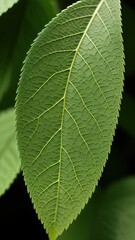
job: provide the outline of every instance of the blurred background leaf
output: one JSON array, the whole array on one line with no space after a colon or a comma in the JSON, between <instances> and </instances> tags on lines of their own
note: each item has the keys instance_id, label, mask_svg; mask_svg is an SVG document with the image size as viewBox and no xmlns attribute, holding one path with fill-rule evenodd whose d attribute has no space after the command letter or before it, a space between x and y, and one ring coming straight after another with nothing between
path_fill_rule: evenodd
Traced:
<instances>
[{"instance_id":1,"label":"blurred background leaf","mask_svg":"<svg viewBox=\"0 0 135 240\"><path fill-rule=\"evenodd\" d=\"M20 171L20 163L17 145L16 141L15 126L15 115L14 108L11 108L11 109L4 111L0 113L0 196L5 193L5 192L10 186L13 182L17 175Z\"/></svg>"}]
</instances>

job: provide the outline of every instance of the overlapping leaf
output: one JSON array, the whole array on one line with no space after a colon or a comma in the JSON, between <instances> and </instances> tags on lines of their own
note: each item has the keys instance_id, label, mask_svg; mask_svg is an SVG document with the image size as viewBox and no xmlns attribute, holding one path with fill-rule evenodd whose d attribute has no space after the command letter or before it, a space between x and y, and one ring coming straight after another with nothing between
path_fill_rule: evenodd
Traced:
<instances>
[{"instance_id":1,"label":"overlapping leaf","mask_svg":"<svg viewBox=\"0 0 135 240\"><path fill-rule=\"evenodd\" d=\"M11 108L11 109L4 111L1 113L0 114L0 196L7 190L13 181L20 170L20 160L19 158L17 146L15 134L15 114L14 109Z\"/></svg>"},{"instance_id":2,"label":"overlapping leaf","mask_svg":"<svg viewBox=\"0 0 135 240\"><path fill-rule=\"evenodd\" d=\"M4 13L16 3L19 1L17 0L1 0L0 3L0 16Z\"/></svg>"},{"instance_id":3,"label":"overlapping leaf","mask_svg":"<svg viewBox=\"0 0 135 240\"><path fill-rule=\"evenodd\" d=\"M60 233L75 219L92 194L98 182L109 153L117 121L120 104L123 85L123 49L121 32L120 4L119 0L85 0L77 3L68 8L56 17L45 29L39 36L34 43L25 62L18 91L16 112L17 116L17 128L18 142L22 163L25 180L33 202L39 217L44 225L48 233L51 240L55 240Z\"/></svg>"}]
</instances>

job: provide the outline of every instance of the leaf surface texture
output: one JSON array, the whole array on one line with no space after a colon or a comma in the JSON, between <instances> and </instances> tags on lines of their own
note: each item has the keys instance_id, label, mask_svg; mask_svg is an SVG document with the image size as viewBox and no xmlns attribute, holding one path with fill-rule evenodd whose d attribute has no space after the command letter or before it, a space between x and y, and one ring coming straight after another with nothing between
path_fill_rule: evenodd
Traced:
<instances>
[{"instance_id":1,"label":"leaf surface texture","mask_svg":"<svg viewBox=\"0 0 135 240\"><path fill-rule=\"evenodd\" d=\"M78 2L65 10L50 22L35 41L29 52L24 65L18 90L16 107L18 144L20 152L25 180L33 202L39 217L44 225L48 233L51 240L55 240L63 231L77 216L85 205L95 189L107 159L116 126L121 99L123 84L123 49L121 32L120 4L119 0L90 0L92 1L87 0Z\"/></svg>"},{"instance_id":2,"label":"leaf surface texture","mask_svg":"<svg viewBox=\"0 0 135 240\"><path fill-rule=\"evenodd\" d=\"M13 181L19 172L20 170L20 162L19 158L17 145L16 141L15 126L15 113L13 108L6 110L0 113L0 196L5 193L5 192L10 186Z\"/></svg>"}]
</instances>

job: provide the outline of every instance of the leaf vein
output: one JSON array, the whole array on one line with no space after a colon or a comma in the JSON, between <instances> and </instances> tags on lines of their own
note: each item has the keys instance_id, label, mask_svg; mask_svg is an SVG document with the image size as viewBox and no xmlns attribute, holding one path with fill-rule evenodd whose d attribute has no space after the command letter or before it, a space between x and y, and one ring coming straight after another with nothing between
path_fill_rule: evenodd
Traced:
<instances>
[{"instance_id":1,"label":"leaf vein","mask_svg":"<svg viewBox=\"0 0 135 240\"><path fill-rule=\"evenodd\" d=\"M25 125L20 133L22 133L24 130L28 125L36 120L38 120L39 121L42 116L46 113L51 110L61 102L64 98L63 96L61 99L60 99L49 108L44 111L38 116L30 121L25 124L27 125ZM37 127L36 126L36 128L37 128ZM35 134L35 133L34 132L34 134Z\"/></svg>"},{"instance_id":2,"label":"leaf vein","mask_svg":"<svg viewBox=\"0 0 135 240\"><path fill-rule=\"evenodd\" d=\"M45 111L40 114L38 118L40 118L47 112L48 112L58 105L64 98L63 96L61 99L60 99L49 108L45 110Z\"/></svg>"},{"instance_id":3,"label":"leaf vein","mask_svg":"<svg viewBox=\"0 0 135 240\"><path fill-rule=\"evenodd\" d=\"M98 53L107 65L109 68L112 73L112 70L109 64L106 60L103 55L98 48L94 42L89 36L87 33L86 35L89 40L93 45L97 51Z\"/></svg>"},{"instance_id":4,"label":"leaf vein","mask_svg":"<svg viewBox=\"0 0 135 240\"><path fill-rule=\"evenodd\" d=\"M82 16L81 16L74 18L72 18L64 22L63 21L61 25L68 23L73 21L82 19L87 18L93 16L90 14Z\"/></svg>"},{"instance_id":5,"label":"leaf vein","mask_svg":"<svg viewBox=\"0 0 135 240\"><path fill-rule=\"evenodd\" d=\"M61 170L62 154L62 147L63 143L62 132L64 117L64 113L66 108L65 109L66 101L66 94L68 87L69 81L71 76L72 70L77 54L78 51L80 47L84 37L87 32L89 27L98 11L102 4L104 0L102 0L98 6L95 7L97 7L85 30L80 34L83 34L76 49L76 51L73 58L70 69L67 82L65 89L64 95L63 108L61 122L61 138L60 155L60 160L58 176L58 184L57 199L56 203L54 219L54 223L56 222L58 207L59 194L60 186ZM91 153L93 155L91 151L90 150L90 149L82 135L83 142L84 141L86 146L87 146L88 149Z\"/></svg>"},{"instance_id":6,"label":"leaf vein","mask_svg":"<svg viewBox=\"0 0 135 240\"><path fill-rule=\"evenodd\" d=\"M69 81L69 82L75 90L79 96L84 106L88 112L94 120L98 128L102 135L102 137L103 135L104 137L103 132L97 120L96 119L96 118L92 113L87 106L87 105L84 100L79 91L71 81Z\"/></svg>"},{"instance_id":7,"label":"leaf vein","mask_svg":"<svg viewBox=\"0 0 135 240\"><path fill-rule=\"evenodd\" d=\"M76 121L72 115L67 109L66 107L65 109L66 111L73 121L77 129L79 134L86 146L89 151L91 151L88 144L87 143L87 142L84 138L78 125Z\"/></svg>"},{"instance_id":8,"label":"leaf vein","mask_svg":"<svg viewBox=\"0 0 135 240\"><path fill-rule=\"evenodd\" d=\"M116 23L115 19L112 13L111 9L109 5L106 1L107 0L104 0L105 3L109 11L111 16L115 23Z\"/></svg>"},{"instance_id":9,"label":"leaf vein","mask_svg":"<svg viewBox=\"0 0 135 240\"><path fill-rule=\"evenodd\" d=\"M67 190L61 185L60 186L69 197L71 199L72 203L74 202L73 199Z\"/></svg>"},{"instance_id":10,"label":"leaf vein","mask_svg":"<svg viewBox=\"0 0 135 240\"><path fill-rule=\"evenodd\" d=\"M42 148L37 156L35 157L30 166L32 166L34 163L40 156L44 150L48 145L60 131L61 129L60 127L49 139Z\"/></svg>"},{"instance_id":11,"label":"leaf vein","mask_svg":"<svg viewBox=\"0 0 135 240\"><path fill-rule=\"evenodd\" d=\"M39 93L40 90L50 81L53 77L62 73L71 70L69 69L70 68L66 69L56 72L49 77L37 90L34 94L30 97L29 98L24 104L22 108L23 108L25 104L26 104L38 93Z\"/></svg>"},{"instance_id":12,"label":"leaf vein","mask_svg":"<svg viewBox=\"0 0 135 240\"><path fill-rule=\"evenodd\" d=\"M44 190L40 192L39 197L41 197L41 195L45 193L49 188L58 183L58 180L57 180L53 182L47 186Z\"/></svg>"},{"instance_id":13,"label":"leaf vein","mask_svg":"<svg viewBox=\"0 0 135 240\"><path fill-rule=\"evenodd\" d=\"M65 152L69 159L72 166L75 177L77 181L81 188L82 189L83 189L77 174L74 164L71 157L70 156L67 150L63 147L62 148L64 152Z\"/></svg>"},{"instance_id":14,"label":"leaf vein","mask_svg":"<svg viewBox=\"0 0 135 240\"><path fill-rule=\"evenodd\" d=\"M58 161L56 162L55 163L50 165L43 170L43 171L39 173L33 181L33 184L31 186L31 191L33 187L38 178L47 171L55 166L57 166L58 165L60 161Z\"/></svg>"},{"instance_id":15,"label":"leaf vein","mask_svg":"<svg viewBox=\"0 0 135 240\"><path fill-rule=\"evenodd\" d=\"M47 54L43 55L41 59L37 60L39 61L44 59L44 58L49 56L52 55L59 53L73 52L75 52L75 49L64 49L62 50L58 50L51 52L50 52ZM37 61L36 63L38 63Z\"/></svg>"},{"instance_id":16,"label":"leaf vein","mask_svg":"<svg viewBox=\"0 0 135 240\"><path fill-rule=\"evenodd\" d=\"M101 21L105 28L108 33L109 38L111 34L110 33L107 26L106 25L104 21L98 12L97 15Z\"/></svg>"},{"instance_id":17,"label":"leaf vein","mask_svg":"<svg viewBox=\"0 0 135 240\"><path fill-rule=\"evenodd\" d=\"M96 84L101 93L101 94L105 100L105 101L107 104L109 108L109 105L104 93L102 90L102 89L97 80L94 73L93 73L92 69L83 56L78 52L78 54L82 59L91 72L91 73Z\"/></svg>"},{"instance_id":18,"label":"leaf vein","mask_svg":"<svg viewBox=\"0 0 135 240\"><path fill-rule=\"evenodd\" d=\"M79 32L77 32L73 34L66 35L61 37L55 38L54 39L44 43L40 45L37 51L35 49L35 53L39 51L39 49L47 45L51 45L49 44L54 43L58 41L58 42L67 38L75 37L75 36L83 34L83 31ZM29 70L33 68L33 66L29 68L27 69Z\"/></svg>"}]
</instances>

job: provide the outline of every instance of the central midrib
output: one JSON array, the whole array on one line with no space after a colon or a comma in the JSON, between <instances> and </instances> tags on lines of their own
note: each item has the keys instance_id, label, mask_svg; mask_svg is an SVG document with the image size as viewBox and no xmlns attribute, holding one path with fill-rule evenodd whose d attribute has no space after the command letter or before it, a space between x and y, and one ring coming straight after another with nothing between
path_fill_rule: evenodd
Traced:
<instances>
[{"instance_id":1,"label":"central midrib","mask_svg":"<svg viewBox=\"0 0 135 240\"><path fill-rule=\"evenodd\" d=\"M61 125L61 132L60 149L60 155L59 166L58 181L58 185L57 196L55 212L54 219L54 223L56 223L58 208L59 195L60 187L61 170L62 154L62 145L63 147L62 132L64 119L64 115L66 103L66 95L70 79L72 73L72 69L76 59L77 55L77 54L79 51L79 49L84 38L90 26L93 21L95 16L101 7L103 3L106 0L101 0L101 1L97 6L95 9L95 10L85 30L81 38L77 47L74 55L73 58L69 72L67 82L64 93L63 108L62 112Z\"/></svg>"}]
</instances>

